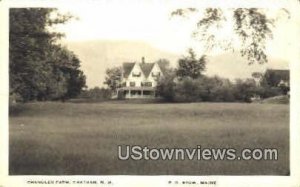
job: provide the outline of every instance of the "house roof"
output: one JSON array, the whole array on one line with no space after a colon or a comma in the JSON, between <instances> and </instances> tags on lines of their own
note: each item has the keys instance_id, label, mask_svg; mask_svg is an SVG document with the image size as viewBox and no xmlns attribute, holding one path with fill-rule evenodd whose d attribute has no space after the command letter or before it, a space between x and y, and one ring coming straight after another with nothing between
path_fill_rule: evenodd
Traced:
<instances>
[{"instance_id":1,"label":"house roof","mask_svg":"<svg viewBox=\"0 0 300 187\"><path fill-rule=\"evenodd\" d=\"M275 69L268 69L266 73L270 73L280 77L283 81L289 81L290 77L290 72L289 70Z\"/></svg>"},{"instance_id":2,"label":"house roof","mask_svg":"<svg viewBox=\"0 0 300 187\"><path fill-rule=\"evenodd\" d=\"M158 62L157 63L161 70L163 74L165 74L167 69L167 64L160 61Z\"/></svg>"},{"instance_id":3,"label":"house roof","mask_svg":"<svg viewBox=\"0 0 300 187\"><path fill-rule=\"evenodd\" d=\"M129 75L133 68L135 64L135 63L130 62L126 62L124 63L123 64L123 77L128 78Z\"/></svg>"},{"instance_id":4,"label":"house roof","mask_svg":"<svg viewBox=\"0 0 300 187\"><path fill-rule=\"evenodd\" d=\"M140 66L146 78L147 77L148 77L154 65L154 63L140 63Z\"/></svg>"},{"instance_id":5,"label":"house roof","mask_svg":"<svg viewBox=\"0 0 300 187\"><path fill-rule=\"evenodd\" d=\"M147 77L148 77L155 64L156 63L139 63L140 66L142 71L146 78ZM128 77L132 70L135 64L134 62L124 62L123 65L123 76L124 78L128 78ZM165 73L166 69L166 65L163 63L157 62L157 63L161 70L163 74Z\"/></svg>"}]
</instances>

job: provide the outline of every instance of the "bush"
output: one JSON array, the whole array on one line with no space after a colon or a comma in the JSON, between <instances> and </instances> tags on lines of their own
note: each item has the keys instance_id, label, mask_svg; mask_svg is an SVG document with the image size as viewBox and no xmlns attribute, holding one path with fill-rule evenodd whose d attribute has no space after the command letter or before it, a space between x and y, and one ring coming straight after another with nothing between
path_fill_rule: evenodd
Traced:
<instances>
[{"instance_id":1,"label":"bush","mask_svg":"<svg viewBox=\"0 0 300 187\"><path fill-rule=\"evenodd\" d=\"M177 83L175 88L174 91L175 91L174 96L174 100L178 102L194 102L200 101L204 100L200 97L201 93L205 92L197 80L194 80L190 78L184 78L179 82Z\"/></svg>"},{"instance_id":2,"label":"bush","mask_svg":"<svg viewBox=\"0 0 300 187\"><path fill-rule=\"evenodd\" d=\"M87 90L83 91L82 92L79 96L78 98L91 99L103 100L107 100L110 99L112 94L111 93L110 89L101 88L97 87Z\"/></svg>"},{"instance_id":3,"label":"bush","mask_svg":"<svg viewBox=\"0 0 300 187\"><path fill-rule=\"evenodd\" d=\"M253 79L248 79L244 80L240 79L237 79L235 84L234 87L234 94L233 92L236 101L249 102L251 102L251 98L256 95L259 95L259 88L256 84L255 80Z\"/></svg>"},{"instance_id":4,"label":"bush","mask_svg":"<svg viewBox=\"0 0 300 187\"><path fill-rule=\"evenodd\" d=\"M160 80L157 88L159 96L163 97L166 101L183 102L197 102L201 101L216 102L252 102L253 97L263 98L267 98L277 96L283 94L283 89L279 87L265 87L257 85L254 79L237 79L234 83L227 79L221 78L217 76L211 77L205 76L195 79L188 77L181 78L180 80L176 80L175 76L169 76Z\"/></svg>"},{"instance_id":5,"label":"bush","mask_svg":"<svg viewBox=\"0 0 300 187\"><path fill-rule=\"evenodd\" d=\"M233 91L232 85L228 79L223 79L219 77L215 76L216 77L207 77L203 76L203 77L196 79L192 79L188 78L184 79L177 84L176 87L175 99L176 101L187 102L210 101L217 102L227 102L234 101L234 96L233 98L232 89Z\"/></svg>"},{"instance_id":6,"label":"bush","mask_svg":"<svg viewBox=\"0 0 300 187\"><path fill-rule=\"evenodd\" d=\"M168 69L165 73L164 77L160 78L158 81L156 89L157 91L157 95L162 97L167 101L174 101L175 91L175 85L176 87L175 78L175 74L174 70L170 69Z\"/></svg>"},{"instance_id":7,"label":"bush","mask_svg":"<svg viewBox=\"0 0 300 187\"><path fill-rule=\"evenodd\" d=\"M261 98L267 98L277 96L284 94L283 93L282 89L278 87L260 87L259 91L258 95L259 94Z\"/></svg>"},{"instance_id":8,"label":"bush","mask_svg":"<svg viewBox=\"0 0 300 187\"><path fill-rule=\"evenodd\" d=\"M24 102L23 98L20 94L16 93L13 93L9 95L9 103L12 104L23 102Z\"/></svg>"},{"instance_id":9,"label":"bush","mask_svg":"<svg viewBox=\"0 0 300 187\"><path fill-rule=\"evenodd\" d=\"M216 77L209 77L203 76L199 78L194 79L187 77L181 79L175 83L174 79L163 79L159 82L158 87L158 94L168 101L185 102L213 101L216 102L231 102L235 100L233 93L233 86L231 82L227 79L223 79L219 77L215 76Z\"/></svg>"},{"instance_id":10,"label":"bush","mask_svg":"<svg viewBox=\"0 0 300 187\"><path fill-rule=\"evenodd\" d=\"M202 92L202 94L200 95L204 101L224 102L234 101L234 98L232 90L233 90L233 86L229 79L224 79L217 76L213 76L215 77L207 77L203 78L201 84L205 91L207 92Z\"/></svg>"}]
</instances>

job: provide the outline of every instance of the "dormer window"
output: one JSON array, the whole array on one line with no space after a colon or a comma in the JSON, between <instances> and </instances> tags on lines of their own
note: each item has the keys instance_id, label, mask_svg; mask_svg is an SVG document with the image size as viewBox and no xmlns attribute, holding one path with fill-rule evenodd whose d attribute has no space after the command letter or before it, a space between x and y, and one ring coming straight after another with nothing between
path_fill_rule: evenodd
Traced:
<instances>
[{"instance_id":1,"label":"dormer window","mask_svg":"<svg viewBox=\"0 0 300 187\"><path fill-rule=\"evenodd\" d=\"M137 73L134 73L133 71L132 76L135 77L140 77L141 76L141 72Z\"/></svg>"},{"instance_id":2,"label":"dormer window","mask_svg":"<svg viewBox=\"0 0 300 187\"><path fill-rule=\"evenodd\" d=\"M152 73L152 77L159 77L160 76L160 72L154 73L153 71Z\"/></svg>"}]
</instances>

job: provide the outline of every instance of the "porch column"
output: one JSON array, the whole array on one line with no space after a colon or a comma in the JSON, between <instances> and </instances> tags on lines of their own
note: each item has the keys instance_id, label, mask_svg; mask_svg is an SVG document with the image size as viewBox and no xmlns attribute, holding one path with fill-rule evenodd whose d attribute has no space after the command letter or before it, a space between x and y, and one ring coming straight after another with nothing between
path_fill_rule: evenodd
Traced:
<instances>
[{"instance_id":1,"label":"porch column","mask_svg":"<svg viewBox=\"0 0 300 187\"><path fill-rule=\"evenodd\" d=\"M128 92L130 99L131 97L131 90L129 88Z\"/></svg>"}]
</instances>

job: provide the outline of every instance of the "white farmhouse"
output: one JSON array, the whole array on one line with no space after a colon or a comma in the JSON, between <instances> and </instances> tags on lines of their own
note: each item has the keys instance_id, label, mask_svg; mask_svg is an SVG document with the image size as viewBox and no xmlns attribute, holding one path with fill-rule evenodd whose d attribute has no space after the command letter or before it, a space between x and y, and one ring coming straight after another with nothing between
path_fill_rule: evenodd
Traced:
<instances>
[{"instance_id":1,"label":"white farmhouse","mask_svg":"<svg viewBox=\"0 0 300 187\"><path fill-rule=\"evenodd\" d=\"M159 78L164 76L165 68L164 64L159 62L151 63L145 63L144 56L141 62L131 62L123 63L122 72L121 87L117 90L116 97L129 99L134 98L152 98L156 97L155 89L156 91L157 82Z\"/></svg>"}]
</instances>

